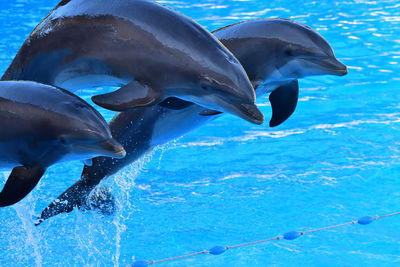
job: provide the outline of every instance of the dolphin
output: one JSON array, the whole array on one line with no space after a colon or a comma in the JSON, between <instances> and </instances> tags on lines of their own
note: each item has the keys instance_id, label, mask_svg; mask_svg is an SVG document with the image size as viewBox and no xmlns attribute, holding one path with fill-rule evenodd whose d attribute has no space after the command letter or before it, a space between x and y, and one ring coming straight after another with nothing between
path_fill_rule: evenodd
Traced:
<instances>
[{"instance_id":1,"label":"dolphin","mask_svg":"<svg viewBox=\"0 0 400 267\"><path fill-rule=\"evenodd\" d=\"M93 102L105 108L116 111L121 111L158 104L168 97L174 97L193 102L208 108L230 113L256 124L263 123L263 116L255 104L255 95L253 87L240 63L214 36L188 17L153 1L142 0L62 0L33 31L24 43L2 78L4 80L31 80L64 88L71 91L92 87L105 86L121 87L114 92L92 96Z\"/></svg>"},{"instance_id":2,"label":"dolphin","mask_svg":"<svg viewBox=\"0 0 400 267\"><path fill-rule=\"evenodd\" d=\"M256 95L260 96L270 92L269 98L272 109L272 117L269 124L272 127L278 126L288 118L295 110L298 99L298 79L303 77L328 74L342 76L347 74L347 68L344 64L337 60L330 45L321 35L311 28L301 23L286 19L260 19L233 24L212 32L237 58L245 69L253 85L256 89ZM206 110L203 114L214 114L219 113Z\"/></svg>"},{"instance_id":3,"label":"dolphin","mask_svg":"<svg viewBox=\"0 0 400 267\"><path fill-rule=\"evenodd\" d=\"M260 96L270 92L270 99L274 113L270 123L271 127L283 121L292 113L297 103L298 91L298 79L307 76L327 74L340 76L347 73L347 67L336 59L330 46L326 40L315 31L303 24L288 20L280 19L263 19L242 22L214 31L215 36L234 53L243 65L256 89L256 94ZM158 105L138 110L119 113L109 123L112 134L125 148L128 154L122 159L114 159L103 157L93 158L93 165L84 167L80 180L62 194L41 213L38 224L46 219L63 212L69 212L75 207L86 206L86 201L91 191L104 178L112 175L139 158L154 147L184 135L206 123L219 117L222 113L206 110L201 106L175 98L169 98Z\"/></svg>"},{"instance_id":4,"label":"dolphin","mask_svg":"<svg viewBox=\"0 0 400 267\"><path fill-rule=\"evenodd\" d=\"M58 162L78 159L83 160L90 159L95 156L109 156L119 158L124 157L126 153L122 146L112 137L108 125L100 114L82 99L65 90L51 86L28 81L0 81L0 167L7 168L13 168L0 194L0 207L8 206L16 203L25 197L36 185L48 167Z\"/></svg>"}]
</instances>

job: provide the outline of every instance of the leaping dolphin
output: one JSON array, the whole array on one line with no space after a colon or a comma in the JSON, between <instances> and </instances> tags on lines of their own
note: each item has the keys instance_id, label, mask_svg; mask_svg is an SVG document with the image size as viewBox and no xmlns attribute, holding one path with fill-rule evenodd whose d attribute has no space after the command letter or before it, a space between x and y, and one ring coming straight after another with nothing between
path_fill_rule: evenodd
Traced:
<instances>
[{"instance_id":1,"label":"leaping dolphin","mask_svg":"<svg viewBox=\"0 0 400 267\"><path fill-rule=\"evenodd\" d=\"M0 207L9 206L21 200L34 188L48 167L58 162L77 159L82 160L90 159L95 156L109 156L119 158L124 157L126 153L122 146L112 138L109 127L101 115L87 103L78 97L65 90L54 87L33 82L15 81L0 81L0 167L14 167L0 194Z\"/></svg>"},{"instance_id":2,"label":"leaping dolphin","mask_svg":"<svg viewBox=\"0 0 400 267\"><path fill-rule=\"evenodd\" d=\"M298 79L308 76L321 75L336 75L341 76L347 74L347 68L344 64L337 60L329 43L318 33L306 25L288 19L261 19L237 23L212 32L237 58L245 69L254 87L257 88L256 93L258 97L270 92L269 98L273 113L270 122L271 127L277 126L286 120L295 110L298 98ZM204 111L205 114L215 114L210 111Z\"/></svg>"},{"instance_id":3,"label":"leaping dolphin","mask_svg":"<svg viewBox=\"0 0 400 267\"><path fill-rule=\"evenodd\" d=\"M347 73L347 68L335 58L332 49L326 40L315 31L303 24L288 20L278 19L264 19L244 22L225 27L213 33L238 57L255 86L257 95L262 95L272 91L270 98L273 109L273 117L270 124L274 126L288 118L296 106L298 93L298 79L307 76L327 74L340 76ZM115 173L125 166L131 163L156 146L181 136L220 116L195 104L170 97L159 105L138 110L119 113L110 121L110 128L114 137L123 144L127 152L126 158L120 159L113 159L105 157L98 157L93 159L93 165L84 167L80 180L62 194L41 213L38 223L59 213L71 211L75 206L79 207L85 204L87 197L94 187L103 179Z\"/></svg>"},{"instance_id":4,"label":"leaping dolphin","mask_svg":"<svg viewBox=\"0 0 400 267\"><path fill-rule=\"evenodd\" d=\"M261 124L263 120L263 115L256 106L254 90L243 68L238 61L213 35L189 18L167 7L152 1L143 0L62 0L33 31L23 45L2 78L4 80L32 80L64 88L72 91L102 85L122 87L111 93L93 96L92 100L97 104L111 110L120 111L157 104L166 98L172 96L199 104L204 107L234 114L252 123Z\"/></svg>"}]
</instances>

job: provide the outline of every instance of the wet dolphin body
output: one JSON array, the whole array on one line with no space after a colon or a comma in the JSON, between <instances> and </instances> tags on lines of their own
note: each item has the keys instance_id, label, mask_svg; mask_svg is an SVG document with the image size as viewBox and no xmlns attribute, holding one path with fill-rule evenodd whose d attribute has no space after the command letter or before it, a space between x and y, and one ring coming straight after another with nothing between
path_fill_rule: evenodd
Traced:
<instances>
[{"instance_id":1,"label":"wet dolphin body","mask_svg":"<svg viewBox=\"0 0 400 267\"><path fill-rule=\"evenodd\" d=\"M170 95L196 103L205 107L234 114L252 123L261 124L264 117L255 104L254 90L243 68L235 57L211 34L194 21L175 11L152 1L142 0L64 0L38 25L25 42L2 78L4 80L32 80L61 87L72 91L89 87L112 86L122 87L112 93L97 95L92 98L95 103L110 110L121 111L157 104Z\"/></svg>"},{"instance_id":2,"label":"wet dolphin body","mask_svg":"<svg viewBox=\"0 0 400 267\"><path fill-rule=\"evenodd\" d=\"M295 110L298 98L298 79L308 76L321 75L337 75L341 76L347 74L347 67L335 58L334 52L327 41L315 31L306 25L285 19L262 19L245 22L241 22L218 30L213 33L239 60L245 69L256 90L258 96L270 93L269 97L273 113L270 122L271 127L277 126L286 120Z\"/></svg>"},{"instance_id":3,"label":"wet dolphin body","mask_svg":"<svg viewBox=\"0 0 400 267\"><path fill-rule=\"evenodd\" d=\"M323 74L343 75L347 72L346 67L335 58L332 49L323 37L306 26L289 20L273 19L264 19L235 24L213 32L241 61L256 87L256 92L259 96L269 91L274 91L270 95L275 117L282 121L292 113L297 102L298 86L297 79L305 76ZM159 145L181 136L220 116L221 115L213 115L200 106L171 97L159 105L139 110L120 113L115 116L110 123L110 128L114 137L123 144L127 152L126 158L120 159L112 159L104 157L93 158L93 166L85 166L80 180L72 186L42 212L39 222L50 217L62 212L72 211L73 207L83 205L92 189L104 178L113 174L140 157L146 152ZM303 69L307 67L308 73ZM273 117L272 122L277 121ZM204 116L206 112L209 116Z\"/></svg>"},{"instance_id":4,"label":"wet dolphin body","mask_svg":"<svg viewBox=\"0 0 400 267\"><path fill-rule=\"evenodd\" d=\"M76 159L85 160L97 156L111 156L120 158L125 156L125 151L121 145L111 137L111 133L107 124L99 113L83 100L67 91L62 89L34 82L12 81L0 81L0 167L14 167L3 189L0 193L0 207L9 206L19 201L27 195L37 184L47 168L57 162Z\"/></svg>"}]
</instances>

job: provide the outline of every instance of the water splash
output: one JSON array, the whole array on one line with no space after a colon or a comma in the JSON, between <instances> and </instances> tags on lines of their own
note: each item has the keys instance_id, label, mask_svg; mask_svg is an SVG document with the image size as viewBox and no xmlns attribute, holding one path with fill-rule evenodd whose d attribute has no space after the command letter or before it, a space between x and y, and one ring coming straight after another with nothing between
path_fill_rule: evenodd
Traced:
<instances>
[{"instance_id":1,"label":"water splash","mask_svg":"<svg viewBox=\"0 0 400 267\"><path fill-rule=\"evenodd\" d=\"M134 210L134 201L132 201L132 191L135 187L135 179L145 168L147 164L151 161L155 151L151 151L144 156L140 159L136 161L128 167L118 173L112 177L112 181L106 181L104 184L111 186L113 192L117 192L115 204L116 208L115 209L114 219L112 222L115 228L115 253L112 257L113 263L116 267L120 265L121 235L126 231L127 227L125 223L130 216L126 217L126 212Z\"/></svg>"},{"instance_id":2,"label":"water splash","mask_svg":"<svg viewBox=\"0 0 400 267\"><path fill-rule=\"evenodd\" d=\"M40 242L40 236L35 227L32 223L33 212L34 206L30 205L31 203L35 203L34 197L30 194L25 197L24 201L16 204L12 206L21 222L26 235L25 242L25 249L28 251L33 248L33 254L35 261L35 266L42 266L42 257L39 246ZM11 172L9 171L3 171L4 182L7 180Z\"/></svg>"}]
</instances>

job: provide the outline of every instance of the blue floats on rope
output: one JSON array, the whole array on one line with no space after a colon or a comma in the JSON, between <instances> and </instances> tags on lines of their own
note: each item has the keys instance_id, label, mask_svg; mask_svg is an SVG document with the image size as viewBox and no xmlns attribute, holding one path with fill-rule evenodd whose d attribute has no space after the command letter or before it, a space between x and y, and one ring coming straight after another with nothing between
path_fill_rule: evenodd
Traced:
<instances>
[{"instance_id":1,"label":"blue floats on rope","mask_svg":"<svg viewBox=\"0 0 400 267\"><path fill-rule=\"evenodd\" d=\"M138 261L134 261L134 263L130 266L133 267L148 267L150 265L149 261L143 260L136 260Z\"/></svg>"},{"instance_id":2,"label":"blue floats on rope","mask_svg":"<svg viewBox=\"0 0 400 267\"><path fill-rule=\"evenodd\" d=\"M286 233L282 236L278 236L262 240L254 241L235 245L231 246L215 246L209 250L205 250L190 254L173 257L168 258L154 261L154 260L150 261L142 260L135 261L132 265L127 265L130 267L147 267L156 263L171 261L185 258L208 253L214 255L219 255L223 253L228 249L236 248L241 247L263 243L270 241L283 239L282 237L287 240L292 240L296 239L301 236L308 233L313 232L321 231L334 228L342 227L348 225L354 225L357 223L362 225L366 225L378 219L389 217L397 215L400 215L400 211L395 213L378 216L365 216L360 218L356 221L353 221L341 224L314 229L302 232L295 231L291 231Z\"/></svg>"},{"instance_id":3,"label":"blue floats on rope","mask_svg":"<svg viewBox=\"0 0 400 267\"><path fill-rule=\"evenodd\" d=\"M225 252L226 251L226 247L222 246L216 246L212 247L210 250L209 248L209 253L213 255L219 255Z\"/></svg>"},{"instance_id":4,"label":"blue floats on rope","mask_svg":"<svg viewBox=\"0 0 400 267\"><path fill-rule=\"evenodd\" d=\"M288 240L292 240L296 239L302 235L300 232L296 231L292 231L288 232L283 235L284 239Z\"/></svg>"},{"instance_id":5,"label":"blue floats on rope","mask_svg":"<svg viewBox=\"0 0 400 267\"><path fill-rule=\"evenodd\" d=\"M359 218L357 222L360 224L365 225L369 224L375 220L375 217L369 216L365 216L360 218Z\"/></svg>"}]
</instances>

